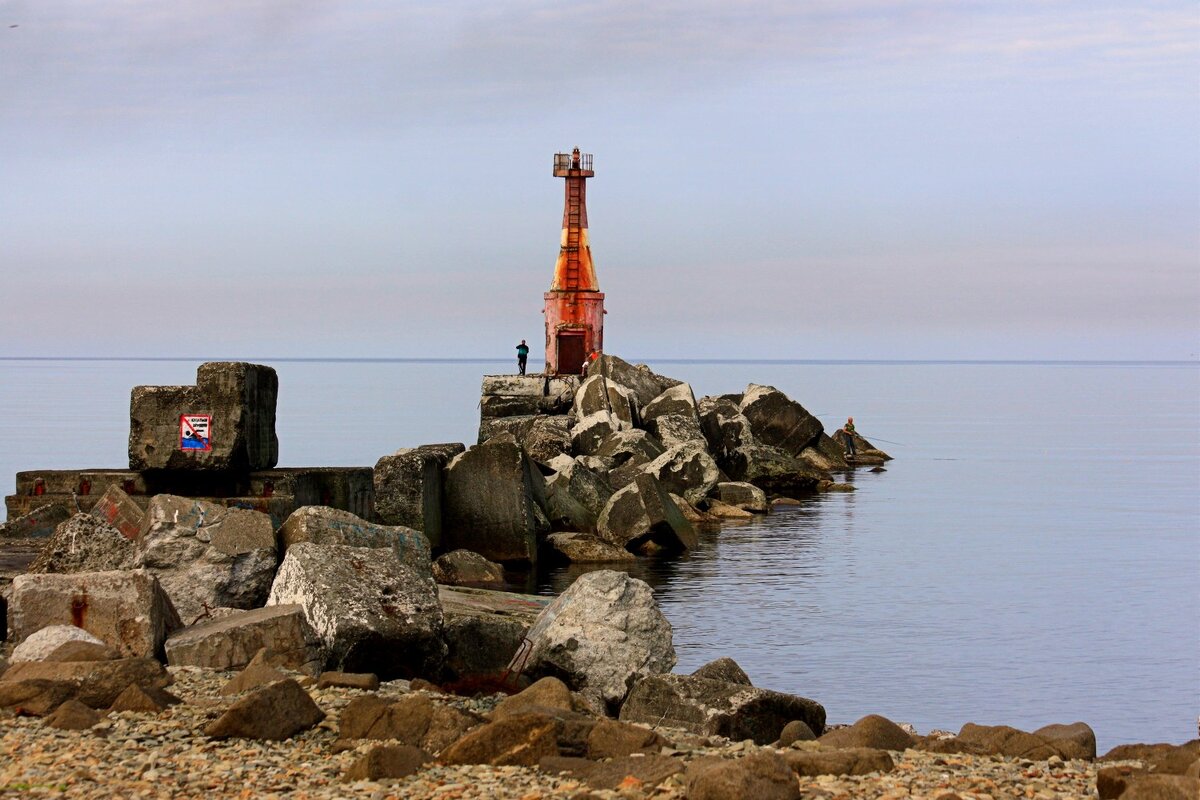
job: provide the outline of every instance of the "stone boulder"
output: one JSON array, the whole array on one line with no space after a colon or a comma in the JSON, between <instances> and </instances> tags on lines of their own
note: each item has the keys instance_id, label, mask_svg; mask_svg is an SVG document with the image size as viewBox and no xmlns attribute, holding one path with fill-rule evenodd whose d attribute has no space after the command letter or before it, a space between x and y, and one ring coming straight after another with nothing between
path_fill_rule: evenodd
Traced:
<instances>
[{"instance_id":1,"label":"stone boulder","mask_svg":"<svg viewBox=\"0 0 1200 800\"><path fill-rule=\"evenodd\" d=\"M816 442L824 430L822 423L799 404L774 387L751 384L743 394L739 409L749 422L756 440L763 444L780 448L797 457L804 448Z\"/></svg>"},{"instance_id":2,"label":"stone boulder","mask_svg":"<svg viewBox=\"0 0 1200 800\"><path fill-rule=\"evenodd\" d=\"M551 533L545 540L547 546L558 560L577 563L633 562L637 558L626 549L609 543L591 534L573 532Z\"/></svg>"},{"instance_id":3,"label":"stone boulder","mask_svg":"<svg viewBox=\"0 0 1200 800\"><path fill-rule=\"evenodd\" d=\"M482 717L436 701L424 693L411 693L398 698L374 696L356 697L342 711L339 722L339 736L345 740L373 739L378 740L393 740L406 745L417 746L435 754L484 721Z\"/></svg>"},{"instance_id":4,"label":"stone boulder","mask_svg":"<svg viewBox=\"0 0 1200 800\"><path fill-rule=\"evenodd\" d=\"M268 605L301 605L306 619L324 645L327 663L347 672L373 672L384 679L434 674L445 655L445 645L442 640L443 614L433 576L401 561L392 548L374 549L302 542L290 547L271 587Z\"/></svg>"},{"instance_id":5,"label":"stone boulder","mask_svg":"<svg viewBox=\"0 0 1200 800\"><path fill-rule=\"evenodd\" d=\"M723 481L718 483L711 494L722 502L735 507L755 513L767 513L770 509L765 492L758 487L746 482Z\"/></svg>"},{"instance_id":6,"label":"stone boulder","mask_svg":"<svg viewBox=\"0 0 1200 800\"><path fill-rule=\"evenodd\" d=\"M460 549L439 556L433 564L433 576L436 582L441 584L475 586L502 586L505 580L502 566L485 558L481 555L472 551Z\"/></svg>"},{"instance_id":7,"label":"stone boulder","mask_svg":"<svg viewBox=\"0 0 1200 800\"><path fill-rule=\"evenodd\" d=\"M1060 742L1069 742L1073 758L1082 758L1088 760L1094 760L1097 756L1095 731L1085 722L1076 722L1071 724L1051 724L1035 730L1033 734L1048 740Z\"/></svg>"},{"instance_id":8,"label":"stone boulder","mask_svg":"<svg viewBox=\"0 0 1200 800\"><path fill-rule=\"evenodd\" d=\"M585 379L574 396L572 415L580 420L599 412L605 412L613 417L617 430L628 430L635 427L637 401L630 390L615 383L610 383L603 375L594 375Z\"/></svg>"},{"instance_id":9,"label":"stone boulder","mask_svg":"<svg viewBox=\"0 0 1200 800\"><path fill-rule=\"evenodd\" d=\"M136 545L118 529L90 514L79 513L71 517L59 525L48 539L37 557L26 571L30 573L68 573L134 569L137 559Z\"/></svg>"},{"instance_id":10,"label":"stone boulder","mask_svg":"<svg viewBox=\"0 0 1200 800\"><path fill-rule=\"evenodd\" d=\"M495 766L536 766L543 757L559 755L557 743L557 723L555 719L543 714L532 713L517 715L483 725L473 729L441 752L440 759L444 764L485 764Z\"/></svg>"},{"instance_id":11,"label":"stone boulder","mask_svg":"<svg viewBox=\"0 0 1200 800\"><path fill-rule=\"evenodd\" d=\"M703 665L691 673L692 677L718 681L725 683L749 686L753 685L749 677L736 661L728 657L722 657Z\"/></svg>"},{"instance_id":12,"label":"stone boulder","mask_svg":"<svg viewBox=\"0 0 1200 800\"><path fill-rule=\"evenodd\" d=\"M645 365L632 365L613 355L602 354L588 366L588 377L602 375L610 382L629 390L636 400L639 407L643 408L665 391L673 386L678 385L679 381L656 374Z\"/></svg>"},{"instance_id":13,"label":"stone boulder","mask_svg":"<svg viewBox=\"0 0 1200 800\"><path fill-rule=\"evenodd\" d=\"M275 430L278 379L275 370L267 366L234 362L208 362L198 367L196 384L189 386L139 386L132 389L130 408L129 463L131 470L163 469L203 471L242 472L271 469L278 461L278 441Z\"/></svg>"},{"instance_id":14,"label":"stone boulder","mask_svg":"<svg viewBox=\"0 0 1200 800\"><path fill-rule=\"evenodd\" d=\"M386 525L404 526L423 532L433 547L441 544L443 471L452 458L466 450L462 443L446 443L402 449L379 459L374 468L374 509L378 521Z\"/></svg>"},{"instance_id":15,"label":"stone boulder","mask_svg":"<svg viewBox=\"0 0 1200 800\"><path fill-rule=\"evenodd\" d=\"M299 542L308 542L319 545L340 545L369 548L391 548L401 561L420 571L431 569L431 546L429 540L418 530L403 526L390 526L368 522L347 511L323 506L305 506L292 513L278 531L279 551L284 555L290 547Z\"/></svg>"},{"instance_id":16,"label":"stone boulder","mask_svg":"<svg viewBox=\"0 0 1200 800\"><path fill-rule=\"evenodd\" d=\"M785 725L794 720L801 720L815 731L824 731L826 710L818 703L805 698L744 685L683 675L669 674L646 677L635 684L620 712L620 720L680 728L699 735L718 735L735 740L751 739L760 744L768 744L777 740Z\"/></svg>"},{"instance_id":17,"label":"stone boulder","mask_svg":"<svg viewBox=\"0 0 1200 800\"><path fill-rule=\"evenodd\" d=\"M826 733L819 738L820 744L833 748L869 748L883 750L902 751L914 745L914 738L893 722L879 715L867 715L850 726L836 729Z\"/></svg>"},{"instance_id":18,"label":"stone boulder","mask_svg":"<svg viewBox=\"0 0 1200 800\"><path fill-rule=\"evenodd\" d=\"M48 713L68 699L75 699L94 709L107 709L131 684L147 689L161 689L171 684L172 677L157 660L150 658L124 658L114 660L71 662L36 661L12 664L0 679L0 706L18 706L28 712L40 716Z\"/></svg>"},{"instance_id":19,"label":"stone boulder","mask_svg":"<svg viewBox=\"0 0 1200 800\"><path fill-rule=\"evenodd\" d=\"M445 677L450 680L464 682L464 686L483 684L494 685L504 677L527 632L539 613L551 602L545 597L464 587L439 586L438 590L445 616L444 638L448 649L445 665Z\"/></svg>"},{"instance_id":20,"label":"stone boulder","mask_svg":"<svg viewBox=\"0 0 1200 800\"><path fill-rule=\"evenodd\" d=\"M570 452L572 446L571 437L571 418L566 415L533 415L529 416L515 416L481 420L478 443L482 444L494 438L511 435L520 447L536 462L544 464L557 456Z\"/></svg>"},{"instance_id":21,"label":"stone boulder","mask_svg":"<svg viewBox=\"0 0 1200 800\"><path fill-rule=\"evenodd\" d=\"M28 512L14 518L10 507L10 516L7 522L0 524L0 540L7 539L46 538L53 534L57 527L71 517L71 512L68 507L60 503L51 503L34 508Z\"/></svg>"},{"instance_id":22,"label":"stone boulder","mask_svg":"<svg viewBox=\"0 0 1200 800\"><path fill-rule=\"evenodd\" d=\"M13 579L8 615L10 638L19 643L36 631L51 625L71 625L83 629L127 657L159 656L168 633L182 626L177 613L154 575L144 570L64 574L27 574Z\"/></svg>"},{"instance_id":23,"label":"stone boulder","mask_svg":"<svg viewBox=\"0 0 1200 800\"><path fill-rule=\"evenodd\" d=\"M103 715L76 700L69 700L62 704L52 713L45 718L45 724L50 727L62 730L76 731L89 729L95 726L103 719Z\"/></svg>"},{"instance_id":24,"label":"stone boulder","mask_svg":"<svg viewBox=\"0 0 1200 800\"><path fill-rule=\"evenodd\" d=\"M169 495L158 495L151 499L138 536L138 565L154 572L184 622L191 622L211 608L224 607L249 609L261 606L270 587L278 561L274 528L268 515L255 511L225 507L204 501Z\"/></svg>"},{"instance_id":25,"label":"stone boulder","mask_svg":"<svg viewBox=\"0 0 1200 800\"><path fill-rule=\"evenodd\" d=\"M579 418L570 431L571 441L571 451L577 455L595 455L605 440L613 434L621 430L619 420L608 411L598 411L586 417Z\"/></svg>"},{"instance_id":26,"label":"stone boulder","mask_svg":"<svg viewBox=\"0 0 1200 800\"><path fill-rule=\"evenodd\" d=\"M540 613L528 635L531 645L525 665L526 672L535 677L550 675L561 678L571 688L595 699L612 709L619 707L636 679L668 672L676 662L671 625L662 614L648 585L621 572L602 570L584 574Z\"/></svg>"},{"instance_id":27,"label":"stone boulder","mask_svg":"<svg viewBox=\"0 0 1200 800\"><path fill-rule=\"evenodd\" d=\"M834 750L795 750L785 753L784 757L793 772L802 777L812 777L824 775L846 775L853 776L892 772L895 768L895 763L889 754L883 750L867 748L851 748Z\"/></svg>"},{"instance_id":28,"label":"stone boulder","mask_svg":"<svg viewBox=\"0 0 1200 800\"><path fill-rule=\"evenodd\" d=\"M798 495L816 491L821 482L829 479L828 474L815 469L781 448L759 444L744 445L728 455L721 467L733 481L752 483L769 494Z\"/></svg>"},{"instance_id":29,"label":"stone boulder","mask_svg":"<svg viewBox=\"0 0 1200 800\"><path fill-rule=\"evenodd\" d=\"M429 753L419 748L408 745L381 745L373 748L361 756L347 769L342 778L342 783L350 783L360 781L377 781L381 779L400 779L418 772L433 759Z\"/></svg>"},{"instance_id":30,"label":"stone boulder","mask_svg":"<svg viewBox=\"0 0 1200 800\"><path fill-rule=\"evenodd\" d=\"M690 443L672 447L653 461L641 468L642 473L653 475L667 492L679 495L693 505L699 504L714 488L723 476L715 462L701 444Z\"/></svg>"},{"instance_id":31,"label":"stone boulder","mask_svg":"<svg viewBox=\"0 0 1200 800\"><path fill-rule=\"evenodd\" d=\"M546 481L547 514L550 520L552 529L582 532L594 531L599 515L614 492L605 475L587 466L582 458L576 458L565 465Z\"/></svg>"},{"instance_id":32,"label":"stone boulder","mask_svg":"<svg viewBox=\"0 0 1200 800\"><path fill-rule=\"evenodd\" d=\"M471 448L453 459L447 467L445 491L444 545L450 549L470 549L493 561L536 561L538 536L548 531L549 524L542 509L545 505L545 482L536 465L514 441L492 440Z\"/></svg>"},{"instance_id":33,"label":"stone boulder","mask_svg":"<svg viewBox=\"0 0 1200 800\"><path fill-rule=\"evenodd\" d=\"M272 605L261 609L239 610L219 619L204 621L176 631L165 641L165 651L168 664L172 666L193 666L216 670L232 670L244 668L259 651L265 649L270 653L272 662L278 666L312 675L320 671L323 662L322 643L308 622L300 605Z\"/></svg>"},{"instance_id":34,"label":"stone boulder","mask_svg":"<svg viewBox=\"0 0 1200 800\"><path fill-rule=\"evenodd\" d=\"M644 425L659 417L667 415L674 415L689 418L695 423L695 428L699 429L699 416L697 404L693 391L690 385L686 383L679 383L667 389L641 408L641 419Z\"/></svg>"},{"instance_id":35,"label":"stone boulder","mask_svg":"<svg viewBox=\"0 0 1200 800\"><path fill-rule=\"evenodd\" d=\"M100 639L83 629L70 625L50 625L31 634L13 649L11 656L12 663L31 661L97 660L110 660L117 657L117 653ZM99 658L64 658L66 651L76 649L80 642L98 648L103 657ZM72 642L76 647L63 647Z\"/></svg>"},{"instance_id":36,"label":"stone boulder","mask_svg":"<svg viewBox=\"0 0 1200 800\"><path fill-rule=\"evenodd\" d=\"M279 741L284 740L313 727L323 720L326 716L296 680L284 679L265 686L237 701L223 714L204 728L204 734L214 739L243 738Z\"/></svg>"},{"instance_id":37,"label":"stone boulder","mask_svg":"<svg viewBox=\"0 0 1200 800\"><path fill-rule=\"evenodd\" d=\"M1045 737L1007 726L990 726L967 723L962 728L957 736L957 740L979 747L984 753L1016 758L1024 758L1032 760L1043 760L1056 756L1067 759L1084 757L1084 748L1070 737Z\"/></svg>"},{"instance_id":38,"label":"stone boulder","mask_svg":"<svg viewBox=\"0 0 1200 800\"><path fill-rule=\"evenodd\" d=\"M659 440L641 429L614 433L603 441L593 455L607 462L609 470L630 464L637 465L648 463L662 455L665 449Z\"/></svg>"},{"instance_id":39,"label":"stone boulder","mask_svg":"<svg viewBox=\"0 0 1200 800\"><path fill-rule=\"evenodd\" d=\"M670 448L681 445L693 445L703 449L707 449L707 442L696 420L688 416L677 414L665 414L654 418L644 424L646 431L663 443L664 447Z\"/></svg>"},{"instance_id":40,"label":"stone boulder","mask_svg":"<svg viewBox=\"0 0 1200 800\"><path fill-rule=\"evenodd\" d=\"M677 551L694 548L698 542L694 528L684 517L654 475L644 473L637 476L634 482L616 492L603 509L597 521L597 536L606 542L632 551L655 552L662 550Z\"/></svg>"},{"instance_id":41,"label":"stone boulder","mask_svg":"<svg viewBox=\"0 0 1200 800\"><path fill-rule=\"evenodd\" d=\"M802 796L795 774L783 756L769 751L763 751L740 758L730 759L714 757L697 760L690 765L686 774L687 800L729 800L733 798L753 798L757 800L799 800Z\"/></svg>"}]
</instances>

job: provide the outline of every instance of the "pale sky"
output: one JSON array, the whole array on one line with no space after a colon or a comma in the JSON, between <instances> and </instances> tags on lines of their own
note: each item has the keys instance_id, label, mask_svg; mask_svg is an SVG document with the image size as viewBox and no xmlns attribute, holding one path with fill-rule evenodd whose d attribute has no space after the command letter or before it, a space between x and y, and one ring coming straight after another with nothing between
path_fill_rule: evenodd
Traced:
<instances>
[{"instance_id":1,"label":"pale sky","mask_svg":"<svg viewBox=\"0 0 1200 800\"><path fill-rule=\"evenodd\" d=\"M971 2L967 0L823 0L816 2L324 2L320 0L70 1L0 1L0 356L373 357L510 357L517 339L542 340L541 306L557 254L563 182L551 176L552 155L577 145L596 157L588 204L593 254L607 307L606 350L631 358L1006 358L1193 359L1200 357L1200 6L1190 2Z\"/></svg>"}]
</instances>

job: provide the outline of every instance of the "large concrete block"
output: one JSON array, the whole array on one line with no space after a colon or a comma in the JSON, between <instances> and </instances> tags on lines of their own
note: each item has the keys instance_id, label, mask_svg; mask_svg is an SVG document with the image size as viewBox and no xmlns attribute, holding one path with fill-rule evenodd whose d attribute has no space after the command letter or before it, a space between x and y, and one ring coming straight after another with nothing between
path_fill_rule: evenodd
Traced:
<instances>
[{"instance_id":1,"label":"large concrete block","mask_svg":"<svg viewBox=\"0 0 1200 800\"><path fill-rule=\"evenodd\" d=\"M261 648L267 648L274 665L314 674L322 667L320 641L304 616L303 609L297 605L276 605L263 608L235 612L216 620L206 621L178 630L165 641L167 663L173 666L194 666L218 670L232 670L244 668Z\"/></svg>"},{"instance_id":2,"label":"large concrete block","mask_svg":"<svg viewBox=\"0 0 1200 800\"><path fill-rule=\"evenodd\" d=\"M18 576L13 580L9 611L10 637L18 642L37 630L50 625L73 625L82 628L129 657L152 657L161 653L163 643L170 632L180 627L179 617L155 576L144 570L65 574L30 574Z\"/></svg>"},{"instance_id":3,"label":"large concrete block","mask_svg":"<svg viewBox=\"0 0 1200 800\"><path fill-rule=\"evenodd\" d=\"M739 409L749 422L755 439L762 444L778 447L794 456L798 456L804 448L816 442L824 431L822 423L802 406L774 387L750 384L743 396Z\"/></svg>"},{"instance_id":4,"label":"large concrete block","mask_svg":"<svg viewBox=\"0 0 1200 800\"><path fill-rule=\"evenodd\" d=\"M431 571L431 546L424 533L402 525L391 526L368 522L346 511L319 506L306 506L293 513L278 531L279 551L286 554L287 549L300 542L309 542L320 545L339 544L353 547L388 548L394 550L401 561L420 571Z\"/></svg>"},{"instance_id":5,"label":"large concrete block","mask_svg":"<svg viewBox=\"0 0 1200 800\"><path fill-rule=\"evenodd\" d=\"M628 485L614 493L603 509L597 522L597 535L608 543L634 551L653 553L661 550L676 551L694 548L698 541L694 528L684 517L656 478L652 474L641 473Z\"/></svg>"},{"instance_id":6,"label":"large concrete block","mask_svg":"<svg viewBox=\"0 0 1200 800\"><path fill-rule=\"evenodd\" d=\"M538 615L552 600L548 597L502 592L466 587L438 586L440 601L444 610L445 620L444 636L448 649L445 665L447 676L454 681L483 677L497 678L505 675L509 664L519 650L522 640Z\"/></svg>"},{"instance_id":7,"label":"large concrete block","mask_svg":"<svg viewBox=\"0 0 1200 800\"><path fill-rule=\"evenodd\" d=\"M544 480L536 465L513 439L497 438L471 448L450 461L446 473L443 544L448 549L466 548L495 561L536 561L537 536L548 531L549 524L542 509L546 506Z\"/></svg>"},{"instance_id":8,"label":"large concrete block","mask_svg":"<svg viewBox=\"0 0 1200 800\"><path fill-rule=\"evenodd\" d=\"M92 516L119 530L124 537L131 540L135 539L140 529L144 510L124 491L117 485L108 486L90 512Z\"/></svg>"},{"instance_id":9,"label":"large concrete block","mask_svg":"<svg viewBox=\"0 0 1200 800\"><path fill-rule=\"evenodd\" d=\"M387 525L401 525L423 532L433 547L440 546L442 535L442 502L443 470L450 460L466 450L462 443L448 443L406 448L379 459L374 470L374 506L376 519Z\"/></svg>"},{"instance_id":10,"label":"large concrete block","mask_svg":"<svg viewBox=\"0 0 1200 800\"><path fill-rule=\"evenodd\" d=\"M195 386L138 386L131 392L129 454L131 470L160 469L206 471L244 471L269 469L278 462L278 443L275 426L278 379L273 368L242 362L210 362L200 365Z\"/></svg>"}]
</instances>

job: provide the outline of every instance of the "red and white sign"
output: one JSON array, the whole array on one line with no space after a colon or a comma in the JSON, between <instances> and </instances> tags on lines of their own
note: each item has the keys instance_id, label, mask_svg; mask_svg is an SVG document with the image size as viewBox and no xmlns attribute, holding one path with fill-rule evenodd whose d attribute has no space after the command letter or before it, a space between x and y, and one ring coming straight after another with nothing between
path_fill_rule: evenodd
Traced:
<instances>
[{"instance_id":1,"label":"red and white sign","mask_svg":"<svg viewBox=\"0 0 1200 800\"><path fill-rule=\"evenodd\" d=\"M186 451L193 451L206 452L212 450L211 441L211 415L183 414L180 418L180 449Z\"/></svg>"}]
</instances>

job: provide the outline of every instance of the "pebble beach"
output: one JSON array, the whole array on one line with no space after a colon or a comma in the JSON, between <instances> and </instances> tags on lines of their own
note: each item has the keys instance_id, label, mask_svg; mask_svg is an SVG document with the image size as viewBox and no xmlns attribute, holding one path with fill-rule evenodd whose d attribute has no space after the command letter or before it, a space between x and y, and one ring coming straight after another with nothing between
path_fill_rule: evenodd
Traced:
<instances>
[{"instance_id":1,"label":"pebble beach","mask_svg":"<svg viewBox=\"0 0 1200 800\"><path fill-rule=\"evenodd\" d=\"M0 717L0 796L40 796L156 798L395 798L439 800L502 798L516 800L548 800L552 798L686 798L684 772L653 786L630 777L615 789L597 789L570 775L553 775L534 768L432 765L405 779L343 783L342 776L352 763L379 742L362 740L345 749L337 734L339 712L361 691L350 688L308 689L327 717L317 727L282 742L208 739L199 730L229 703L218 691L233 674L192 668L170 668L175 681L169 690L184 701L158 714L113 711L91 731L61 731L48 726L41 718L8 715ZM895 771L857 776L797 777L804 798L919 798L979 800L994 798L1096 798L1096 763L1079 760L1032 761L994 756L948 755L908 750L891 754L896 763ZM661 732L673 745L663 751L686 765L701 757L740 758L770 748L662 728ZM442 696L438 699L482 714L490 710L500 697L464 698ZM378 693L398 697L410 691L407 681L383 683ZM792 748L818 748L816 742L796 742Z\"/></svg>"}]
</instances>

